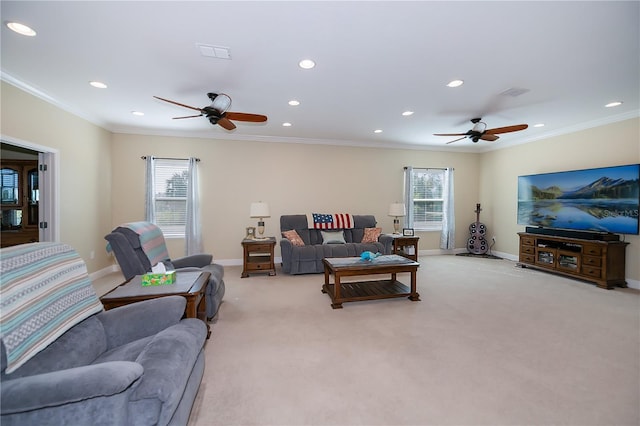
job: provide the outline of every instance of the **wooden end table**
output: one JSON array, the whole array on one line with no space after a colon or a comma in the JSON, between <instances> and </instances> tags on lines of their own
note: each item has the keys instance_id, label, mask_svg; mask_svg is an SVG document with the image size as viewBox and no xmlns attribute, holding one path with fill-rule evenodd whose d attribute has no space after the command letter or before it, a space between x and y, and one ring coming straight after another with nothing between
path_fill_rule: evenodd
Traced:
<instances>
[{"instance_id":1,"label":"wooden end table","mask_svg":"<svg viewBox=\"0 0 640 426\"><path fill-rule=\"evenodd\" d=\"M413 236L393 235L393 254L397 254L406 257L415 261L418 261L418 243L419 237Z\"/></svg>"},{"instance_id":2,"label":"wooden end table","mask_svg":"<svg viewBox=\"0 0 640 426\"><path fill-rule=\"evenodd\" d=\"M141 275L135 276L109 292L100 298L105 310L111 309L128 304L160 297L175 295L186 297L185 317L190 318L198 318L205 322L207 326L207 339L210 335L210 326L206 320L206 298L205 291L210 277L210 273L205 271L190 271L188 272L176 272L176 282L170 285L144 286L141 285Z\"/></svg>"},{"instance_id":3,"label":"wooden end table","mask_svg":"<svg viewBox=\"0 0 640 426\"><path fill-rule=\"evenodd\" d=\"M269 276L276 276L274 257L274 250L276 243L276 237L267 237L264 239L246 239L242 240L243 254L243 270L240 278L245 278L254 273L260 272L269 274Z\"/></svg>"},{"instance_id":4,"label":"wooden end table","mask_svg":"<svg viewBox=\"0 0 640 426\"><path fill-rule=\"evenodd\" d=\"M407 297L412 301L420 301L416 286L416 273L420 264L405 257L397 255L385 255L377 258L372 261L363 261L358 257L336 258L324 258L324 284L321 291L331 297L331 308L336 309L342 308L342 303L369 300L403 297ZM391 280L374 280L342 283L341 278L346 277L364 275L376 275L379 274L391 274ZM396 273L409 272L411 276L410 288L396 280ZM334 274L334 284L330 284L329 280L330 274Z\"/></svg>"}]
</instances>

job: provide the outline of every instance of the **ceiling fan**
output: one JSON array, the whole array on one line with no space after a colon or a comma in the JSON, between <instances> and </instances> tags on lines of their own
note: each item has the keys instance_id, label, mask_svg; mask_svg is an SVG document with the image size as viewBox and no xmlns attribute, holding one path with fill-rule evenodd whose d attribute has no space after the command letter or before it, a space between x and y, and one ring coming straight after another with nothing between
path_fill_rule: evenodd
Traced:
<instances>
[{"instance_id":1,"label":"ceiling fan","mask_svg":"<svg viewBox=\"0 0 640 426\"><path fill-rule=\"evenodd\" d=\"M465 133L433 134L437 136L463 136L459 138L446 143L448 144L467 138L471 139L476 144L480 139L491 142L496 140L499 138L497 134L519 131L529 128L527 124L522 124L503 127L490 129L487 129L486 123L482 122L480 118L475 118L470 120L474 124L473 128Z\"/></svg>"},{"instance_id":2,"label":"ceiling fan","mask_svg":"<svg viewBox=\"0 0 640 426\"><path fill-rule=\"evenodd\" d=\"M174 117L174 119L179 119L192 118L204 116L214 125L218 124L226 130L232 130L236 128L235 124L230 120L252 122L265 122L268 118L264 115L228 111L231 105L231 99L227 94L206 93L211 101L211 105L200 108L187 105L171 100L155 96L154 98L170 103L201 112L200 114L188 116Z\"/></svg>"}]
</instances>

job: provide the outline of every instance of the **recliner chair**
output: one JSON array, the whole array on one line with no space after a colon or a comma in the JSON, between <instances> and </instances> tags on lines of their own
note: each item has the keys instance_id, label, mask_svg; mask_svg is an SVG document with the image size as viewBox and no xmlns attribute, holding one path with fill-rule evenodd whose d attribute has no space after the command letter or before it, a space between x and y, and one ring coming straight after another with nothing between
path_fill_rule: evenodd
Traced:
<instances>
[{"instance_id":1,"label":"recliner chair","mask_svg":"<svg viewBox=\"0 0 640 426\"><path fill-rule=\"evenodd\" d=\"M157 226L149 222L138 222L130 224L124 224L116 228L109 234L104 237L109 243L107 249L113 252L125 278L128 280L135 276L151 272L152 265L147 253L143 249L141 238L145 236L141 231L137 232L133 229L147 229L143 232L156 232L161 241L156 242L156 246L162 246L166 252L166 245L163 237ZM206 292L207 319L211 320L216 314L222 301L225 291L225 285L223 280L224 272L222 265L212 263L213 257L209 254L197 254L174 259L162 259L169 260L177 272L203 270L211 273Z\"/></svg>"}]
</instances>

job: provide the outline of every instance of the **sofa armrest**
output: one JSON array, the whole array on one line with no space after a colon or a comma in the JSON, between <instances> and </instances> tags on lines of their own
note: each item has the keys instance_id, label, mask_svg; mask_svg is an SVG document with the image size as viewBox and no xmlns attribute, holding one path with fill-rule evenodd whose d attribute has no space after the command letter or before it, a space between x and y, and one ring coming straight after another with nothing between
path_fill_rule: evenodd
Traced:
<instances>
[{"instance_id":1,"label":"sofa armrest","mask_svg":"<svg viewBox=\"0 0 640 426\"><path fill-rule=\"evenodd\" d=\"M185 313L186 299L181 296L166 296L134 303L99 313L97 317L103 325L107 341L107 350L146 337L151 336L179 322Z\"/></svg>"},{"instance_id":2,"label":"sofa armrest","mask_svg":"<svg viewBox=\"0 0 640 426\"><path fill-rule=\"evenodd\" d=\"M192 371L200 353L203 349L207 333L207 328L204 322L195 318L186 318L179 323L157 334L145 347L135 360L144 367L144 373L140 381L130 396L130 415L134 418L145 418L149 400L159 401L162 408L158 419L154 419L154 424L168 424L177 407L180 402Z\"/></svg>"},{"instance_id":3,"label":"sofa armrest","mask_svg":"<svg viewBox=\"0 0 640 426\"><path fill-rule=\"evenodd\" d=\"M394 238L392 236L385 234L381 234L378 239L379 242L383 244L384 248L384 252L383 254L387 255L392 253L393 242Z\"/></svg>"},{"instance_id":4,"label":"sofa armrest","mask_svg":"<svg viewBox=\"0 0 640 426\"><path fill-rule=\"evenodd\" d=\"M211 264L213 260L212 254L197 254L170 260L176 269L188 267L196 267L201 268L207 266Z\"/></svg>"},{"instance_id":5,"label":"sofa armrest","mask_svg":"<svg viewBox=\"0 0 640 426\"><path fill-rule=\"evenodd\" d=\"M42 408L62 405L92 398L109 396L123 392L143 374L143 367L138 363L126 361L116 361L62 370L10 380L4 380L0 392L0 402L2 415L18 413Z\"/></svg>"},{"instance_id":6,"label":"sofa armrest","mask_svg":"<svg viewBox=\"0 0 640 426\"><path fill-rule=\"evenodd\" d=\"M290 273L291 269L293 245L287 238L281 238L280 243L282 264L282 269L284 273Z\"/></svg>"}]
</instances>

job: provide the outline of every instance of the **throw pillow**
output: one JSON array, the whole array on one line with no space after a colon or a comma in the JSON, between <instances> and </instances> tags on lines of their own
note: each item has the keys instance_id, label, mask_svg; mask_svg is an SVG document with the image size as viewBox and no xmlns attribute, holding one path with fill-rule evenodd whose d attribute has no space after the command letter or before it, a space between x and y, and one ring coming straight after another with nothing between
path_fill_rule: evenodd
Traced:
<instances>
[{"instance_id":1,"label":"throw pillow","mask_svg":"<svg viewBox=\"0 0 640 426\"><path fill-rule=\"evenodd\" d=\"M282 234L287 240L291 241L292 245L297 246L304 246L305 244L301 237L299 235L296 230L288 230L290 231L286 231L282 232Z\"/></svg>"},{"instance_id":2,"label":"throw pillow","mask_svg":"<svg viewBox=\"0 0 640 426\"><path fill-rule=\"evenodd\" d=\"M321 231L322 236L323 240L323 244L342 244L346 243L343 231Z\"/></svg>"},{"instance_id":3,"label":"throw pillow","mask_svg":"<svg viewBox=\"0 0 640 426\"><path fill-rule=\"evenodd\" d=\"M364 230L364 234L363 238L361 242L364 243L372 243L377 242L380 235L381 235L382 229L380 228L365 228Z\"/></svg>"}]
</instances>

